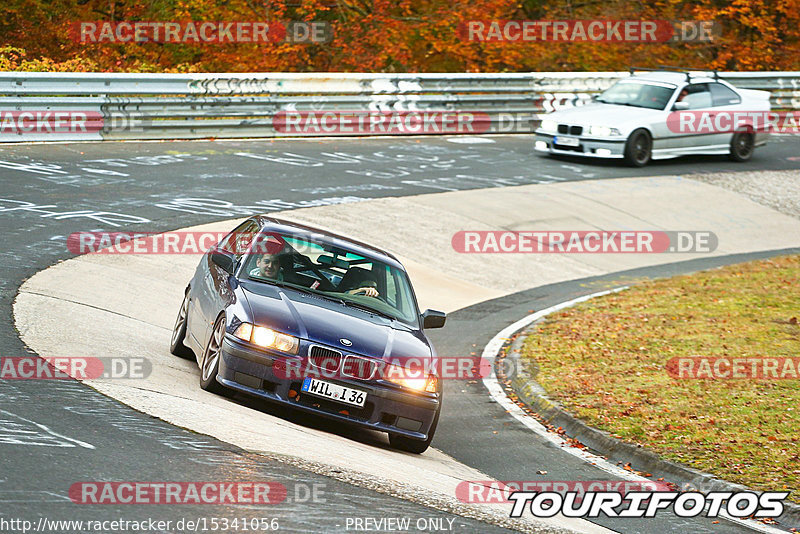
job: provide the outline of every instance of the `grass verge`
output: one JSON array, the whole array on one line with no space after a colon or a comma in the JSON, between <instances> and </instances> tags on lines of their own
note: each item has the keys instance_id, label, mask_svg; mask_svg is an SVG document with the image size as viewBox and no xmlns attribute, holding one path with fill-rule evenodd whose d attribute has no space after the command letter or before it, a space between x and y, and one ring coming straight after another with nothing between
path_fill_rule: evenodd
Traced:
<instances>
[{"instance_id":1,"label":"grass verge","mask_svg":"<svg viewBox=\"0 0 800 534\"><path fill-rule=\"evenodd\" d=\"M800 379L697 379L673 378L667 371L667 362L674 357L759 357L800 358L800 256L788 256L736 265L662 280L644 282L628 290L589 301L548 317L525 342L523 356L538 365L537 380L551 397L587 423L628 442L641 444L663 457L760 490L791 490L790 500L800 501Z\"/></svg>"}]
</instances>

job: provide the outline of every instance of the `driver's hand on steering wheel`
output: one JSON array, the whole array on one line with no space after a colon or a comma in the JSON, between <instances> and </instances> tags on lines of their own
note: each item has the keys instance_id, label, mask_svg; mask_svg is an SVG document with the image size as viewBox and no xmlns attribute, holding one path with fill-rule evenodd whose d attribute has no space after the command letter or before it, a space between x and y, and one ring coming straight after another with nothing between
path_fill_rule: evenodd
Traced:
<instances>
[{"instance_id":1,"label":"driver's hand on steering wheel","mask_svg":"<svg viewBox=\"0 0 800 534\"><path fill-rule=\"evenodd\" d=\"M379 294L376 288L367 286L366 287L362 287L349 291L349 293L354 294L363 294L369 297L378 297Z\"/></svg>"}]
</instances>

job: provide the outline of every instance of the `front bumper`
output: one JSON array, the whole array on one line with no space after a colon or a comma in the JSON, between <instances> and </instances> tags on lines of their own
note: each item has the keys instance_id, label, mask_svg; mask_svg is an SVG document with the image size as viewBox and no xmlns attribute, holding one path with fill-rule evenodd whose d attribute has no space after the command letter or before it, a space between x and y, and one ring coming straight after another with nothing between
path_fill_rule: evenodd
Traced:
<instances>
[{"instance_id":1,"label":"front bumper","mask_svg":"<svg viewBox=\"0 0 800 534\"><path fill-rule=\"evenodd\" d=\"M619 159L624 157L624 153L626 140L622 138L618 140L612 139L595 139L584 137L577 137L580 144L576 147L572 147L556 145L553 141L554 137L558 137L559 134L547 134L538 132L535 134L534 149L538 152L563 155L594 157L608 159Z\"/></svg>"},{"instance_id":2,"label":"front bumper","mask_svg":"<svg viewBox=\"0 0 800 534\"><path fill-rule=\"evenodd\" d=\"M217 380L224 386L250 395L295 408L305 412L371 429L421 440L427 439L432 424L441 404L441 393L431 394L416 394L385 386L376 381L335 379L327 381L353 387L367 392L367 402L363 408L349 405L301 392L302 378L288 378L283 374L274 372L275 363L279 366L290 357L259 350L225 337L219 365Z\"/></svg>"}]
</instances>

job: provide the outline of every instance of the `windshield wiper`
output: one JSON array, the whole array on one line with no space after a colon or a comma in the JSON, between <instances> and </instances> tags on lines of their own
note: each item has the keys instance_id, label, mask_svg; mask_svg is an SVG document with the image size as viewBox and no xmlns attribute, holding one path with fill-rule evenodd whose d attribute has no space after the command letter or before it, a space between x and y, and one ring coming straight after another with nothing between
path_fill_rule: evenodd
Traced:
<instances>
[{"instance_id":1,"label":"windshield wiper","mask_svg":"<svg viewBox=\"0 0 800 534\"><path fill-rule=\"evenodd\" d=\"M396 319L395 317L385 312L380 311L369 306L352 301L343 299L340 301L347 306L357 308L367 312L379 315L392 320Z\"/></svg>"},{"instance_id":2,"label":"windshield wiper","mask_svg":"<svg viewBox=\"0 0 800 534\"><path fill-rule=\"evenodd\" d=\"M269 284L278 287L291 289L309 295L319 296L337 303L340 304L344 304L344 300L319 291L316 291L307 287L290 283L272 279L258 279L259 282Z\"/></svg>"},{"instance_id":3,"label":"windshield wiper","mask_svg":"<svg viewBox=\"0 0 800 534\"><path fill-rule=\"evenodd\" d=\"M303 293L315 296L318 296L331 301L335 302L339 304L345 304L344 300L338 297L332 296L320 291L313 290L304 286L296 285L289 283L284 283L280 286L296 290Z\"/></svg>"}]
</instances>

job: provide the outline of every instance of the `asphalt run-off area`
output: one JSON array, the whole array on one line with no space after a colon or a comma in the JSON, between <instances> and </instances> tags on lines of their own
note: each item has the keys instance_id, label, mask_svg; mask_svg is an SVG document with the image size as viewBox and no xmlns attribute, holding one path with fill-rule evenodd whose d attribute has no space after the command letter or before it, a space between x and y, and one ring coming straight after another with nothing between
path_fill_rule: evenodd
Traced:
<instances>
[{"instance_id":1,"label":"asphalt run-off area","mask_svg":"<svg viewBox=\"0 0 800 534\"><path fill-rule=\"evenodd\" d=\"M200 390L197 364L169 354L170 335L184 290L201 256L188 254L76 255L68 250L68 237L78 232L230 231L247 216L263 213L325 229L381 247L397 255L408 271L421 307L448 312L447 326L429 334L440 356L479 355L499 342L496 335L534 312L644 279L671 276L796 250L800 245L800 221L766 201L770 188L783 180L797 196L800 139L776 135L746 163L735 163L722 156L689 156L630 169L619 163L534 155L531 136L483 136L29 144L0 146L0 305L10 320L0 323L0 356L142 358L149 363L147 376L85 380L1 380L0 388L0 519L126 521L172 521L153 530L167 532L202 530L197 522L237 518L289 532L372 531L706 533L780 532L799 525L786 518L775 525L725 518L680 518L666 509L654 518L509 518L510 503L469 503L457 498L457 489L464 481L642 481L638 474L619 468L631 459L577 453L532 419L508 406L504 391L488 380L444 381L443 412L431 448L419 456L391 449L385 434L312 418L240 395L219 396ZM459 232L585 231L602 230L711 232L716 238L714 250L650 254L467 254L454 249L452 239ZM164 505L83 502L73 485L92 481L275 482L286 490L279 502ZM753 179L738 189L713 185L728 174ZM651 479L671 480L669 473L651 472Z\"/></svg>"}]
</instances>

